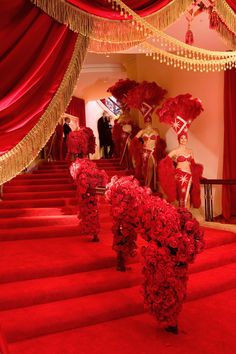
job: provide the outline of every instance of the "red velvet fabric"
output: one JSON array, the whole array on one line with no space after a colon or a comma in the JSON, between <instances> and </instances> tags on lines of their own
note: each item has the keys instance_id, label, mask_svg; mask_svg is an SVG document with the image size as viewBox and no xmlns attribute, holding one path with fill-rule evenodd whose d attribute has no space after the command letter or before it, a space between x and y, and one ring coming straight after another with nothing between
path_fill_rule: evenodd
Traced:
<instances>
[{"instance_id":1,"label":"red velvet fabric","mask_svg":"<svg viewBox=\"0 0 236 354\"><path fill-rule=\"evenodd\" d=\"M83 99L73 96L67 109L66 112L77 117L79 117L79 126L81 127L85 127L86 125L85 106L85 102Z\"/></svg>"},{"instance_id":2,"label":"red velvet fabric","mask_svg":"<svg viewBox=\"0 0 236 354\"><path fill-rule=\"evenodd\" d=\"M226 1L231 8L236 12L236 0L226 0Z\"/></svg>"},{"instance_id":3,"label":"red velvet fabric","mask_svg":"<svg viewBox=\"0 0 236 354\"><path fill-rule=\"evenodd\" d=\"M0 155L5 153L15 146L36 124L48 106L51 100L55 94L63 78L72 54L77 36L77 34L67 29L67 27L56 22L42 11L27 0L13 0L15 1L1 0L0 23L0 76L1 80L0 91Z\"/></svg>"},{"instance_id":4,"label":"red velvet fabric","mask_svg":"<svg viewBox=\"0 0 236 354\"><path fill-rule=\"evenodd\" d=\"M112 10L111 5L105 0L66 0L67 2L72 4L84 11L88 12L97 16L111 19L116 20L124 19L124 17L120 16L120 12ZM138 0L140 1L134 0L125 0L124 3L141 16L146 16L151 14L159 10L165 6L173 0Z\"/></svg>"},{"instance_id":5,"label":"red velvet fabric","mask_svg":"<svg viewBox=\"0 0 236 354\"><path fill-rule=\"evenodd\" d=\"M235 157L236 149L236 118L236 69L235 69L225 71L224 98L224 148L223 179L236 179L236 161ZM236 185L231 186L223 186L222 205L222 214L226 220L230 220L231 217L236 216Z\"/></svg>"}]
</instances>

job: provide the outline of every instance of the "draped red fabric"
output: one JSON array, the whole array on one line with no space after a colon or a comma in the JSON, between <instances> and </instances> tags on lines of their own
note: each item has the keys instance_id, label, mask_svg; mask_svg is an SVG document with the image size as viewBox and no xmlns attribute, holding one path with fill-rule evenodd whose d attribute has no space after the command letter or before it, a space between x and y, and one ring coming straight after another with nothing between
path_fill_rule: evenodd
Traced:
<instances>
[{"instance_id":1,"label":"draped red fabric","mask_svg":"<svg viewBox=\"0 0 236 354\"><path fill-rule=\"evenodd\" d=\"M79 126L82 127L86 126L85 106L85 102L83 99L73 96L67 109L66 112L77 117L79 117Z\"/></svg>"},{"instance_id":2,"label":"draped red fabric","mask_svg":"<svg viewBox=\"0 0 236 354\"><path fill-rule=\"evenodd\" d=\"M226 0L226 1L231 8L236 12L236 0Z\"/></svg>"},{"instance_id":3,"label":"draped red fabric","mask_svg":"<svg viewBox=\"0 0 236 354\"><path fill-rule=\"evenodd\" d=\"M236 179L236 161L235 157L236 147L236 118L236 69L235 69L225 71L224 98L224 150L223 179ZM222 204L222 214L226 220L230 220L231 217L236 216L236 185L231 186L227 186L223 187Z\"/></svg>"},{"instance_id":4,"label":"draped red fabric","mask_svg":"<svg viewBox=\"0 0 236 354\"><path fill-rule=\"evenodd\" d=\"M124 17L120 16L119 12L112 10L111 5L105 0L66 0L67 2L72 4L84 11L102 17L111 19L116 20L124 19ZM138 0L140 1L134 0L125 0L124 3L141 16L147 16L159 10L165 6L173 0Z\"/></svg>"},{"instance_id":5,"label":"draped red fabric","mask_svg":"<svg viewBox=\"0 0 236 354\"><path fill-rule=\"evenodd\" d=\"M0 155L7 152L17 144L34 126L45 111L58 88L63 78L72 55L77 36L77 34L67 29L67 27L58 23L51 18L38 8L33 5L27 0L13 0L15 1L1 0L0 23L0 76L1 80L0 91Z\"/></svg>"}]
</instances>

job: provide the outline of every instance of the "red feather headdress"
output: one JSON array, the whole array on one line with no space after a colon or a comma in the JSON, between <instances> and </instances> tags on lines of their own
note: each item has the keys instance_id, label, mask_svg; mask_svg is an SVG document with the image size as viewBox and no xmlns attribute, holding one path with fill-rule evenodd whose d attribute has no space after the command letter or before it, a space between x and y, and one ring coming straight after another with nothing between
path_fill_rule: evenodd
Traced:
<instances>
[{"instance_id":1,"label":"red feather headdress","mask_svg":"<svg viewBox=\"0 0 236 354\"><path fill-rule=\"evenodd\" d=\"M163 122L172 126L179 138L182 134L186 134L193 120L197 118L203 110L203 107L200 99L196 98L193 98L191 94L182 94L184 95L179 95L174 98L170 98L166 100L162 106L157 112L160 118L160 122Z\"/></svg>"}]
</instances>

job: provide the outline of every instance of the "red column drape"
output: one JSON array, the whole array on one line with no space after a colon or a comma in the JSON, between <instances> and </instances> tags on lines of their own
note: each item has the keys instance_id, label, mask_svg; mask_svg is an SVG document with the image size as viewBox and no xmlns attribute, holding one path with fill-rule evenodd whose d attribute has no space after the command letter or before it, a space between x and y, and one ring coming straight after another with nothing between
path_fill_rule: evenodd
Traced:
<instances>
[{"instance_id":1,"label":"red column drape","mask_svg":"<svg viewBox=\"0 0 236 354\"><path fill-rule=\"evenodd\" d=\"M67 109L66 112L77 117L79 117L79 126L82 127L86 126L85 106L85 102L83 99L73 96Z\"/></svg>"},{"instance_id":2,"label":"red column drape","mask_svg":"<svg viewBox=\"0 0 236 354\"><path fill-rule=\"evenodd\" d=\"M2 58L0 62L0 76L1 80L0 91L0 155L7 152L12 148L34 127L54 96L63 78L72 54L77 36L77 34L69 30L65 26L58 23L28 1L22 0L17 0L11 1L6 0L1 1L0 24L0 57Z\"/></svg>"},{"instance_id":3,"label":"red column drape","mask_svg":"<svg viewBox=\"0 0 236 354\"><path fill-rule=\"evenodd\" d=\"M225 71L224 96L224 148L223 179L236 179L236 161L235 157L236 147L236 85L236 69ZM236 186L223 186L222 205L222 213L225 219L229 221L232 216L236 217Z\"/></svg>"}]
</instances>

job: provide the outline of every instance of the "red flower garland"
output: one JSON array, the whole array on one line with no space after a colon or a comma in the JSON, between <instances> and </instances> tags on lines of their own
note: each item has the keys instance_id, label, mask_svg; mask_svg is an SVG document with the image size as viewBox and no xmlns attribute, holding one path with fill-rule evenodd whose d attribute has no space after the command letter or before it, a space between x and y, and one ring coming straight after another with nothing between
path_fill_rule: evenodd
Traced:
<instances>
[{"instance_id":1,"label":"red flower garland","mask_svg":"<svg viewBox=\"0 0 236 354\"><path fill-rule=\"evenodd\" d=\"M178 316L181 310L183 301L186 296L188 273L188 263L193 262L197 254L204 249L203 233L199 226L198 222L194 219L191 213L185 209L177 209L160 198L151 196L146 201L139 213L140 221L140 233L149 243L147 247L142 247L144 280L143 287L144 303L149 312L155 316L160 327L177 326Z\"/></svg>"},{"instance_id":2,"label":"red flower garland","mask_svg":"<svg viewBox=\"0 0 236 354\"><path fill-rule=\"evenodd\" d=\"M119 178L115 175L107 186L106 199L111 203L111 214L113 218L113 248L117 253L121 251L124 255L135 256L137 232L136 230L139 222L138 211L141 201L146 195L150 194L150 190L140 187L139 182L132 176L127 176Z\"/></svg>"},{"instance_id":3,"label":"red flower garland","mask_svg":"<svg viewBox=\"0 0 236 354\"><path fill-rule=\"evenodd\" d=\"M97 170L96 164L87 159L77 159L70 165L70 172L77 185L78 210L79 214L78 216L80 219L80 233L87 235L98 235L100 228L98 209L98 203L96 194L88 190L91 190L97 187L105 187L108 180L108 176L104 170Z\"/></svg>"},{"instance_id":4,"label":"red flower garland","mask_svg":"<svg viewBox=\"0 0 236 354\"><path fill-rule=\"evenodd\" d=\"M95 153L95 146L96 148L95 138L94 134L91 128L87 127L83 127L78 130L70 132L68 137L67 148L68 151L67 156L67 160L70 160L70 156L73 155L77 155L82 158L87 156L91 153Z\"/></svg>"}]
</instances>

